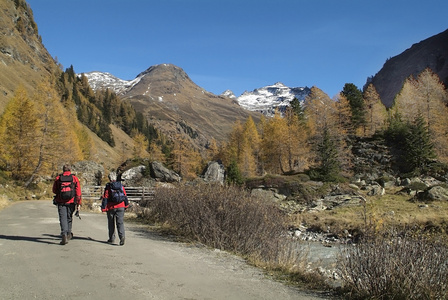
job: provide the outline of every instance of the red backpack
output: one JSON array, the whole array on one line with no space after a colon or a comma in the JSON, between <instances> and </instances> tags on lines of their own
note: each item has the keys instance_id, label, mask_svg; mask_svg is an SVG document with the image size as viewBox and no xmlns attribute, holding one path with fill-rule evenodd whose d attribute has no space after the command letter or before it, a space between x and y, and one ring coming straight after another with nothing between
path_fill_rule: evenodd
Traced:
<instances>
[{"instance_id":1,"label":"red backpack","mask_svg":"<svg viewBox=\"0 0 448 300\"><path fill-rule=\"evenodd\" d=\"M75 184L73 178L73 174L72 174L65 176L61 174L59 177L59 195L61 200L65 201L65 202L70 200L75 197Z\"/></svg>"}]
</instances>

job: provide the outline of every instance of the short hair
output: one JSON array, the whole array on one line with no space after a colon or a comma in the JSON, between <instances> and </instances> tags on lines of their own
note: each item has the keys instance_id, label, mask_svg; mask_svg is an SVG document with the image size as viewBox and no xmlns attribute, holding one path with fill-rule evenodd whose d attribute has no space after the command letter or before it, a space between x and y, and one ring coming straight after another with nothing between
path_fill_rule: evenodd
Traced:
<instances>
[{"instance_id":1,"label":"short hair","mask_svg":"<svg viewBox=\"0 0 448 300\"><path fill-rule=\"evenodd\" d=\"M67 171L71 171L71 166L69 164L65 164L63 167L63 171L66 172Z\"/></svg>"},{"instance_id":2,"label":"short hair","mask_svg":"<svg viewBox=\"0 0 448 300\"><path fill-rule=\"evenodd\" d=\"M114 172L110 172L112 173L109 173L108 177L110 181L116 181L117 179L117 174Z\"/></svg>"}]
</instances>

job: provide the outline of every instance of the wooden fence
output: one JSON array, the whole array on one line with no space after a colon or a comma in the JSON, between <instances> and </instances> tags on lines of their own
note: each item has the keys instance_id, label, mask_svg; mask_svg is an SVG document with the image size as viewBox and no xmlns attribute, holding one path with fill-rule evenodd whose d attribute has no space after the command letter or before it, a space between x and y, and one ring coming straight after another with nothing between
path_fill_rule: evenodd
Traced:
<instances>
[{"instance_id":1,"label":"wooden fence","mask_svg":"<svg viewBox=\"0 0 448 300\"><path fill-rule=\"evenodd\" d=\"M124 186L129 201L134 201L149 200L153 199L154 195L154 189L147 187L130 187ZM82 186L82 200L88 200L99 201L104 191L105 186Z\"/></svg>"}]
</instances>

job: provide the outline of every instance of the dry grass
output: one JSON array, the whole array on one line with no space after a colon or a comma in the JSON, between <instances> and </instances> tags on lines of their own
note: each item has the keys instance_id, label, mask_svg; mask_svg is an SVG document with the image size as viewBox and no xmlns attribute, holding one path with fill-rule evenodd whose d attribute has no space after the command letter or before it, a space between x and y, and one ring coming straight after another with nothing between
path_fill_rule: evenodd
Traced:
<instances>
[{"instance_id":1,"label":"dry grass","mask_svg":"<svg viewBox=\"0 0 448 300\"><path fill-rule=\"evenodd\" d=\"M339 264L340 273L344 283L345 297L355 299L448 299L448 248L446 242L427 234L421 234L414 230L402 229L389 229L379 233L365 235L363 239L357 244L347 248L340 257Z\"/></svg>"},{"instance_id":2,"label":"dry grass","mask_svg":"<svg viewBox=\"0 0 448 300\"><path fill-rule=\"evenodd\" d=\"M10 201L8 199L5 195L0 195L0 210L1 210L6 207L10 205Z\"/></svg>"},{"instance_id":3,"label":"dry grass","mask_svg":"<svg viewBox=\"0 0 448 300\"><path fill-rule=\"evenodd\" d=\"M274 274L284 274L295 280L304 279L310 276L305 270L307 252L306 247L302 247L286 235L287 223L287 216L274 204L264 200L252 197L248 191L240 188L217 185L197 184L199 185L181 185L176 188L157 188L155 199L147 203L147 207L138 212L138 216L169 230L173 233L199 242L211 247L235 253L245 258L251 263Z\"/></svg>"},{"instance_id":4,"label":"dry grass","mask_svg":"<svg viewBox=\"0 0 448 300\"><path fill-rule=\"evenodd\" d=\"M406 225L410 226L417 225L432 231L436 231L444 234L448 233L448 202L444 201L437 201L425 203L411 201L408 195L397 193L392 189L385 196L365 197L367 201L356 206L339 207L332 210L327 210L319 212L297 214L294 222L298 224L303 223L314 229L324 231L330 230L333 233L343 236L347 231L353 235L361 235L368 228L374 227L378 228L400 226Z\"/></svg>"}]
</instances>

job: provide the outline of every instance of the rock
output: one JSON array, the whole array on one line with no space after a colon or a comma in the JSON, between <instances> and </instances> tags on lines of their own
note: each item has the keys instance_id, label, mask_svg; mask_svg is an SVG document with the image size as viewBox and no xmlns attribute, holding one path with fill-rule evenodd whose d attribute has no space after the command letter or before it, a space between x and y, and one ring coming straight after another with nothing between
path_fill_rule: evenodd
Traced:
<instances>
[{"instance_id":1,"label":"rock","mask_svg":"<svg viewBox=\"0 0 448 300\"><path fill-rule=\"evenodd\" d=\"M376 196L378 195L383 196L385 193L385 188L380 186L381 185L371 185L371 186L366 189L368 189L368 193L366 193L370 196Z\"/></svg>"},{"instance_id":2,"label":"rock","mask_svg":"<svg viewBox=\"0 0 448 300\"><path fill-rule=\"evenodd\" d=\"M430 200L447 201L448 199L448 189L445 188L441 186L434 186L430 188L425 192L425 198L429 199Z\"/></svg>"},{"instance_id":3,"label":"rock","mask_svg":"<svg viewBox=\"0 0 448 300\"><path fill-rule=\"evenodd\" d=\"M146 167L142 165L128 169L121 174L121 180L124 180L126 185L129 186L139 186L144 176L144 172L146 169Z\"/></svg>"},{"instance_id":4,"label":"rock","mask_svg":"<svg viewBox=\"0 0 448 300\"><path fill-rule=\"evenodd\" d=\"M172 182L180 182L181 178L178 174L173 171L168 169L169 168L164 167L162 163L155 161L151 163L151 177L152 177L157 180L155 181Z\"/></svg>"},{"instance_id":5,"label":"rock","mask_svg":"<svg viewBox=\"0 0 448 300\"><path fill-rule=\"evenodd\" d=\"M75 163L72 167L72 173L76 174L80 181L81 187L84 185L91 185L98 186L102 185L103 178L105 174L105 171L103 166L95 162L91 161L82 161Z\"/></svg>"},{"instance_id":6,"label":"rock","mask_svg":"<svg viewBox=\"0 0 448 300\"><path fill-rule=\"evenodd\" d=\"M225 168L223 164L219 161L212 161L214 162L209 162L203 176L205 182L214 182L219 183L223 186L225 179Z\"/></svg>"},{"instance_id":7,"label":"rock","mask_svg":"<svg viewBox=\"0 0 448 300\"><path fill-rule=\"evenodd\" d=\"M287 197L284 195L280 194L274 189L268 189L258 188L256 189L252 189L251 194L253 196L270 201L272 201L276 202L285 200Z\"/></svg>"}]
</instances>

